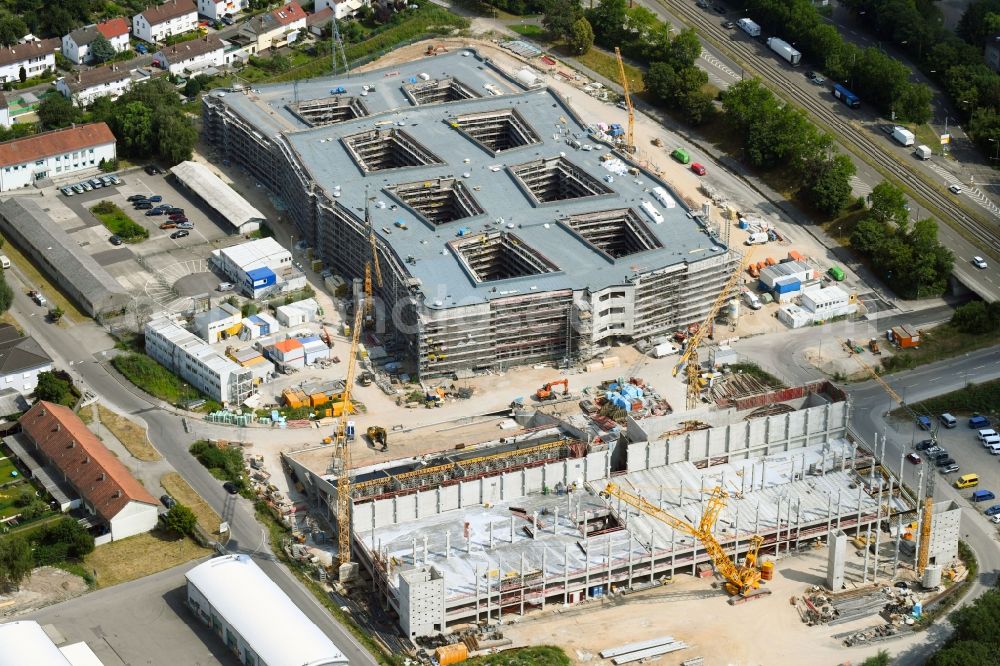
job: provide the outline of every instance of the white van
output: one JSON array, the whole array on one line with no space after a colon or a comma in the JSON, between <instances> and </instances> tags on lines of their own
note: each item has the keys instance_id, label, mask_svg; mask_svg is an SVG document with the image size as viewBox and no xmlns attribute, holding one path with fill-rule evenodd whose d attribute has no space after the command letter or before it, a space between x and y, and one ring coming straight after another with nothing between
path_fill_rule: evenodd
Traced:
<instances>
[{"instance_id":1,"label":"white van","mask_svg":"<svg viewBox=\"0 0 1000 666\"><path fill-rule=\"evenodd\" d=\"M992 436L984 439L983 444L989 451L995 455L1000 453L1000 436Z\"/></svg>"},{"instance_id":2,"label":"white van","mask_svg":"<svg viewBox=\"0 0 1000 666\"><path fill-rule=\"evenodd\" d=\"M750 291L748 291L743 294L747 306L754 310L759 310L762 306L761 302L757 295Z\"/></svg>"},{"instance_id":3,"label":"white van","mask_svg":"<svg viewBox=\"0 0 1000 666\"><path fill-rule=\"evenodd\" d=\"M982 442L984 442L986 438L998 436L997 430L990 428L986 429L982 429L978 430L977 435L978 439Z\"/></svg>"},{"instance_id":4,"label":"white van","mask_svg":"<svg viewBox=\"0 0 1000 666\"><path fill-rule=\"evenodd\" d=\"M0 255L0 268L5 270L11 268L11 263L9 259L6 255Z\"/></svg>"}]
</instances>

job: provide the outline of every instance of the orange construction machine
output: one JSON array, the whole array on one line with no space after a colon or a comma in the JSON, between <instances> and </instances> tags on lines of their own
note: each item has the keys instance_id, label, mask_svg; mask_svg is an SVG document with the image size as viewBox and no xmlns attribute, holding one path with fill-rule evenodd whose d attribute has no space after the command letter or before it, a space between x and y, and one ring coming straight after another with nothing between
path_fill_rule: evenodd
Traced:
<instances>
[{"instance_id":1,"label":"orange construction machine","mask_svg":"<svg viewBox=\"0 0 1000 666\"><path fill-rule=\"evenodd\" d=\"M553 391L553 387L562 385L564 389L561 395L565 396L569 394L568 379L561 379L559 380L547 383L536 391L535 398L541 401L555 399L558 395Z\"/></svg>"}]
</instances>

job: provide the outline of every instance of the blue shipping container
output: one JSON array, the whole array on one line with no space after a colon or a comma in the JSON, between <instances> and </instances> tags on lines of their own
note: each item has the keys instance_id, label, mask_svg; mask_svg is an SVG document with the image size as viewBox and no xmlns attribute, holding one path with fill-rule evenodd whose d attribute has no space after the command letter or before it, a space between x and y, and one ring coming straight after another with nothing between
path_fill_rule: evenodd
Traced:
<instances>
[{"instance_id":1,"label":"blue shipping container","mask_svg":"<svg viewBox=\"0 0 1000 666\"><path fill-rule=\"evenodd\" d=\"M604 585L598 586L592 586L589 590L589 595L591 598L598 597L602 597L604 594Z\"/></svg>"},{"instance_id":2,"label":"blue shipping container","mask_svg":"<svg viewBox=\"0 0 1000 666\"><path fill-rule=\"evenodd\" d=\"M789 278L782 278L776 281L775 282L773 291L777 294L783 294L798 291L801 287L801 281L795 278L787 277Z\"/></svg>"}]
</instances>

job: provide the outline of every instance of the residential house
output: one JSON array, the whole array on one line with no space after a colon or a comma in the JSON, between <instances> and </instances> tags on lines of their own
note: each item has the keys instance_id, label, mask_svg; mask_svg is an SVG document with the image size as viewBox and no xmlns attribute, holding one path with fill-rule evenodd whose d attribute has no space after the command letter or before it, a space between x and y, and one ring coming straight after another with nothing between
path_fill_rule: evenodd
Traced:
<instances>
[{"instance_id":1,"label":"residential house","mask_svg":"<svg viewBox=\"0 0 1000 666\"><path fill-rule=\"evenodd\" d=\"M334 10L330 7L327 8L307 16L307 27L310 32L317 36L321 36L324 30L331 22L334 15Z\"/></svg>"},{"instance_id":2,"label":"residential house","mask_svg":"<svg viewBox=\"0 0 1000 666\"><path fill-rule=\"evenodd\" d=\"M165 48L156 54L152 63L176 76L183 76L196 73L210 67L220 67L224 65L224 44L219 38L213 35L208 35L199 39L182 42Z\"/></svg>"},{"instance_id":3,"label":"residential house","mask_svg":"<svg viewBox=\"0 0 1000 666\"><path fill-rule=\"evenodd\" d=\"M0 324L0 390L13 389L24 395L32 393L37 385L39 373L53 370L52 360L33 338L22 336L15 327L9 324Z\"/></svg>"},{"instance_id":4,"label":"residential house","mask_svg":"<svg viewBox=\"0 0 1000 666\"><path fill-rule=\"evenodd\" d=\"M14 121L11 115L6 98L1 92L0 94L0 125L6 128L10 128Z\"/></svg>"},{"instance_id":5,"label":"residential house","mask_svg":"<svg viewBox=\"0 0 1000 666\"><path fill-rule=\"evenodd\" d=\"M156 526L158 517L158 502L71 409L64 406L40 400L20 418L21 431L19 443L54 469L79 497L79 505L92 517L93 522L104 527L111 541L120 539L150 531Z\"/></svg>"},{"instance_id":6,"label":"residential house","mask_svg":"<svg viewBox=\"0 0 1000 666\"><path fill-rule=\"evenodd\" d=\"M46 69L55 70L55 52L60 48L60 40L56 38L42 40L35 40L0 49L0 83L13 82L19 81L23 72L25 78L30 78L41 75Z\"/></svg>"},{"instance_id":7,"label":"residential house","mask_svg":"<svg viewBox=\"0 0 1000 666\"><path fill-rule=\"evenodd\" d=\"M74 75L59 78L56 83L57 90L81 108L86 107L99 97L109 97L113 100L119 97L132 86L133 80L130 72L115 65L111 65L78 72Z\"/></svg>"},{"instance_id":8,"label":"residential house","mask_svg":"<svg viewBox=\"0 0 1000 666\"><path fill-rule=\"evenodd\" d=\"M196 29L198 24L197 11L193 0L168 0L164 4L150 6L144 11L134 16L132 24L134 36L151 43L159 42L170 36L182 34Z\"/></svg>"},{"instance_id":9,"label":"residential house","mask_svg":"<svg viewBox=\"0 0 1000 666\"><path fill-rule=\"evenodd\" d=\"M125 18L116 18L94 25L90 25L77 29L62 37L62 52L68 59L77 64L89 64L93 59L90 49L90 44L100 35L110 42L116 53L120 53L129 49L130 28L128 22Z\"/></svg>"},{"instance_id":10,"label":"residential house","mask_svg":"<svg viewBox=\"0 0 1000 666\"><path fill-rule=\"evenodd\" d=\"M300 32L306 28L307 16L297 2L291 2L270 12L253 17L244 23L239 33L237 40L247 46L251 54L259 53L269 48L278 48L286 45L296 40Z\"/></svg>"},{"instance_id":11,"label":"residential house","mask_svg":"<svg viewBox=\"0 0 1000 666\"><path fill-rule=\"evenodd\" d=\"M214 21L223 19L227 15L233 16L239 12L245 10L249 4L249 0L198 0L198 14Z\"/></svg>"},{"instance_id":12,"label":"residential house","mask_svg":"<svg viewBox=\"0 0 1000 666\"><path fill-rule=\"evenodd\" d=\"M316 0L314 8L314 12L318 13L325 9L332 8L338 21L355 16L362 7L371 5L370 0Z\"/></svg>"},{"instance_id":13,"label":"residential house","mask_svg":"<svg viewBox=\"0 0 1000 666\"><path fill-rule=\"evenodd\" d=\"M116 140L107 125L102 122L61 129L0 143L0 192L5 192L29 186L37 180L52 178L73 172L96 169L102 159L110 161L116 159Z\"/></svg>"}]
</instances>

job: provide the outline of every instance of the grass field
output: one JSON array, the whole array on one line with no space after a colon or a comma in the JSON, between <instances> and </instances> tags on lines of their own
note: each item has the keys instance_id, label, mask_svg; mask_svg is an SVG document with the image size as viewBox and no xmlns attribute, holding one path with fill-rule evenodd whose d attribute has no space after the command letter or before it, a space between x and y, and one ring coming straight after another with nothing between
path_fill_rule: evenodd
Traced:
<instances>
[{"instance_id":1,"label":"grass field","mask_svg":"<svg viewBox=\"0 0 1000 666\"><path fill-rule=\"evenodd\" d=\"M205 557L211 554L211 550L200 546L189 537L178 538L155 529L154 531L99 546L84 559L83 566L87 569L96 572L96 586L101 589L147 576L201 557Z\"/></svg>"},{"instance_id":2,"label":"grass field","mask_svg":"<svg viewBox=\"0 0 1000 666\"><path fill-rule=\"evenodd\" d=\"M166 492L179 502L192 510L197 518L200 526L208 534L218 536L221 518L195 490L174 471L161 476L160 482Z\"/></svg>"},{"instance_id":3,"label":"grass field","mask_svg":"<svg viewBox=\"0 0 1000 666\"><path fill-rule=\"evenodd\" d=\"M580 64L621 85L619 69L616 59L613 55L600 50L594 47L588 53L581 56L573 56ZM629 87L632 94L642 93L645 89L643 74L641 69L624 62L625 73L629 81Z\"/></svg>"},{"instance_id":4,"label":"grass field","mask_svg":"<svg viewBox=\"0 0 1000 666\"><path fill-rule=\"evenodd\" d=\"M965 353L993 345L997 343L997 336L993 334L971 334L959 331L949 323L921 332L921 343L919 348L900 350L883 361L884 372L889 373L913 368L921 365L955 357Z\"/></svg>"},{"instance_id":5,"label":"grass field","mask_svg":"<svg viewBox=\"0 0 1000 666\"><path fill-rule=\"evenodd\" d=\"M100 421L123 445L135 458L145 462L150 462L162 459L162 457L150 442L144 429L129 419L114 412L99 404L97 407Z\"/></svg>"},{"instance_id":6,"label":"grass field","mask_svg":"<svg viewBox=\"0 0 1000 666\"><path fill-rule=\"evenodd\" d=\"M41 290L46 298L51 302L52 306L62 308L64 315L59 325L71 323L72 320L83 321L89 317L81 312L72 300L54 286L17 247L11 244L7 238L0 234L0 238L4 239L1 251L15 264L28 283L27 287Z\"/></svg>"},{"instance_id":7,"label":"grass field","mask_svg":"<svg viewBox=\"0 0 1000 666\"><path fill-rule=\"evenodd\" d=\"M919 413L936 415L947 412L960 417L968 416L975 413L994 417L1000 413L1000 380L994 380L977 384L970 384L964 388L953 392L922 401L910 406ZM908 412L902 409L896 409L892 414L901 418L908 418ZM961 423L959 427L965 427L966 423Z\"/></svg>"},{"instance_id":8,"label":"grass field","mask_svg":"<svg viewBox=\"0 0 1000 666\"><path fill-rule=\"evenodd\" d=\"M108 201L101 201L90 209L96 218L110 231L126 242L131 243L139 242L148 238L149 234L148 230L132 220L125 212L116 205Z\"/></svg>"},{"instance_id":9,"label":"grass field","mask_svg":"<svg viewBox=\"0 0 1000 666\"><path fill-rule=\"evenodd\" d=\"M133 353L116 356L112 359L113 366L135 385L155 397L174 404L197 397L197 391L190 387L185 388L185 383L163 366L144 354Z\"/></svg>"},{"instance_id":10,"label":"grass field","mask_svg":"<svg viewBox=\"0 0 1000 666\"><path fill-rule=\"evenodd\" d=\"M538 646L514 649L505 651L495 654L472 658L467 663L471 666L568 666L571 662L569 658L561 648L552 646Z\"/></svg>"},{"instance_id":11,"label":"grass field","mask_svg":"<svg viewBox=\"0 0 1000 666\"><path fill-rule=\"evenodd\" d=\"M523 36L541 41L545 41L547 36L547 31L541 26L533 24L512 24L507 26L513 31Z\"/></svg>"}]
</instances>

